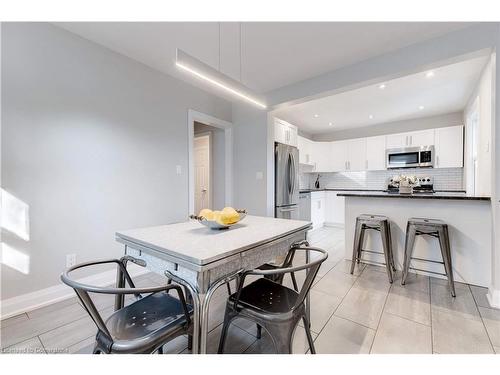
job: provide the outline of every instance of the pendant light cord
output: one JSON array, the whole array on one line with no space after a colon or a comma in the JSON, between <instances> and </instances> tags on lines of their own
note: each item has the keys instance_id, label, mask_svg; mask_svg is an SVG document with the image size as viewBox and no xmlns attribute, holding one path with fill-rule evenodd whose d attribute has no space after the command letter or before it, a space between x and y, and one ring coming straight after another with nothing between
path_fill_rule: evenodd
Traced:
<instances>
[{"instance_id":1,"label":"pendant light cord","mask_svg":"<svg viewBox=\"0 0 500 375\"><path fill-rule=\"evenodd\" d=\"M239 26L239 37L240 41L239 46L239 56L240 68L239 70L240 82L243 83L242 78L242 24L240 21Z\"/></svg>"},{"instance_id":2,"label":"pendant light cord","mask_svg":"<svg viewBox=\"0 0 500 375\"><path fill-rule=\"evenodd\" d=\"M218 69L220 73L221 71L221 24L219 21L218 26L218 30L219 48L218 65Z\"/></svg>"}]
</instances>

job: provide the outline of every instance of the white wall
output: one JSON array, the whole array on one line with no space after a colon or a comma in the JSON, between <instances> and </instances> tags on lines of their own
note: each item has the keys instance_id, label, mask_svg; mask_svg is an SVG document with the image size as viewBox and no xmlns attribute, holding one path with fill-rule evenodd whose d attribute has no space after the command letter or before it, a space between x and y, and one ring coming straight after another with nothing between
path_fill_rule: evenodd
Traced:
<instances>
[{"instance_id":1,"label":"white wall","mask_svg":"<svg viewBox=\"0 0 500 375\"><path fill-rule=\"evenodd\" d=\"M206 132L211 132L211 166L212 192L212 209L222 209L225 205L225 133L223 129L218 128L197 122L194 122L194 133L196 134Z\"/></svg>"},{"instance_id":2,"label":"white wall","mask_svg":"<svg viewBox=\"0 0 500 375\"><path fill-rule=\"evenodd\" d=\"M471 111L475 100L478 99L479 109L478 107L479 117L478 141L477 166L478 166L477 177L479 182L475 185L479 188L475 193L479 195L491 196L491 175L492 157L491 153L492 131L493 108L492 65L491 60L484 68L479 81L470 98L464 111L464 124ZM471 137L467 132L469 130L466 126L466 138L470 141ZM466 164L468 169L470 166Z\"/></svg>"},{"instance_id":3,"label":"white wall","mask_svg":"<svg viewBox=\"0 0 500 375\"><path fill-rule=\"evenodd\" d=\"M93 43L51 25L42 23L2 23L2 187L30 205L31 238L28 243L6 235L1 239L30 257L30 273L26 275L2 265L1 300L58 284L61 271L65 268L65 254L77 253L77 261L121 256L123 249L114 240L115 230L186 220L188 212L188 148L187 117L189 108L231 121L231 104ZM176 174L176 164L181 166L183 174Z\"/></svg>"},{"instance_id":4,"label":"white wall","mask_svg":"<svg viewBox=\"0 0 500 375\"><path fill-rule=\"evenodd\" d=\"M248 209L250 214L268 216L274 211L269 208L273 205L274 165L272 146L273 135L269 134L271 128L268 124L268 112L243 104L233 104L232 116L234 143L234 163L235 207Z\"/></svg>"},{"instance_id":5,"label":"white wall","mask_svg":"<svg viewBox=\"0 0 500 375\"><path fill-rule=\"evenodd\" d=\"M312 140L319 141L330 141L359 138L398 133L443 127L459 125L463 125L463 116L462 112L456 112L439 115L406 120L396 121L358 128L342 130L321 134L314 135Z\"/></svg>"}]
</instances>

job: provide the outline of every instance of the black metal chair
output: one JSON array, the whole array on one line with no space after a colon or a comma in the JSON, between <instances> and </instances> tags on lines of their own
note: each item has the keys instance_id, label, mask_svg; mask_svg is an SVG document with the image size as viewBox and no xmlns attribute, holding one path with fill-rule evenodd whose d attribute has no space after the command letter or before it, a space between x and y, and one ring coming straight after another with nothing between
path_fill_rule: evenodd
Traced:
<instances>
[{"instance_id":1,"label":"black metal chair","mask_svg":"<svg viewBox=\"0 0 500 375\"><path fill-rule=\"evenodd\" d=\"M327 252L321 249L312 247L293 247L289 250L294 254L297 250L316 252L320 254L315 259L303 265L265 270L255 270L243 272L239 279L237 291L228 298L218 352L222 353L230 324L235 318L240 317L250 320L267 330L273 340L277 353L291 353L293 336L296 327L300 320L303 320L306 333L311 353L316 354L310 330L310 326L306 311L305 300L311 288L320 266L328 257ZM281 276L288 273L297 272L305 269L307 274L300 291L293 290L272 279L271 276ZM243 286L247 275L257 275L264 276L246 286Z\"/></svg>"},{"instance_id":2,"label":"black metal chair","mask_svg":"<svg viewBox=\"0 0 500 375\"><path fill-rule=\"evenodd\" d=\"M192 330L191 317L194 308L187 304L181 287L175 284L145 288L136 288L126 268L128 260L143 266L137 259L126 256L120 259L114 259L83 263L74 266L65 271L60 277L63 282L74 289L83 306L98 328L93 354L107 353L163 353L162 348L164 344L178 336L186 334L190 335L189 345L191 341ZM82 284L70 278L69 274L75 270L114 262L117 266L117 278L116 287L100 287ZM88 293L98 293L115 295L115 311L105 322L101 316ZM124 307L124 295L135 295L136 301ZM172 296L167 293L171 290L176 290L178 298ZM131 287L125 288L126 283Z\"/></svg>"}]
</instances>

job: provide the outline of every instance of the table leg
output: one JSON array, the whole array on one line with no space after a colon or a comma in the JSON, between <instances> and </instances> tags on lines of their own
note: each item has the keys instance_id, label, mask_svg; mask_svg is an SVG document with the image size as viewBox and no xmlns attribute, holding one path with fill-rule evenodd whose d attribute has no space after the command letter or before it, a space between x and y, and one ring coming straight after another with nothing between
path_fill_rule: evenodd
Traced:
<instances>
[{"instance_id":1,"label":"table leg","mask_svg":"<svg viewBox=\"0 0 500 375\"><path fill-rule=\"evenodd\" d=\"M222 278L217 281L211 285L206 293L199 293L200 309L200 314L199 318L200 322L200 354L206 354L207 346L209 315L209 308L210 302L215 292L219 287L228 283L232 280L238 277L242 270L238 270L237 272L230 275Z\"/></svg>"},{"instance_id":2,"label":"table leg","mask_svg":"<svg viewBox=\"0 0 500 375\"><path fill-rule=\"evenodd\" d=\"M309 292L306 297L305 305L306 309L306 314L309 326L310 329L311 325L310 304L310 292ZM310 259L310 251L308 250L306 250L306 264L309 263ZM306 270L306 275L309 271L310 270Z\"/></svg>"}]
</instances>

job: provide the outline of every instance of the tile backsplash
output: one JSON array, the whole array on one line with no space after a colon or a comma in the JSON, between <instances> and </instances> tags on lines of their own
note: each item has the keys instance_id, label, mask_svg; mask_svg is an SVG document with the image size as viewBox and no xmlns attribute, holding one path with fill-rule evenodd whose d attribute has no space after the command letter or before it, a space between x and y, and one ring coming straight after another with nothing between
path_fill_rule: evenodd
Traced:
<instances>
[{"instance_id":1,"label":"tile backsplash","mask_svg":"<svg viewBox=\"0 0 500 375\"><path fill-rule=\"evenodd\" d=\"M345 189L365 189L382 190L387 188L387 182L390 177L401 174L413 174L417 176L429 176L434 178L434 190L449 190L453 191L460 190L464 190L463 175L463 168L441 168L437 169L415 169L393 170L350 172L320 173L320 188ZM316 173L300 173L299 180L300 188L313 188L318 174Z\"/></svg>"}]
</instances>

